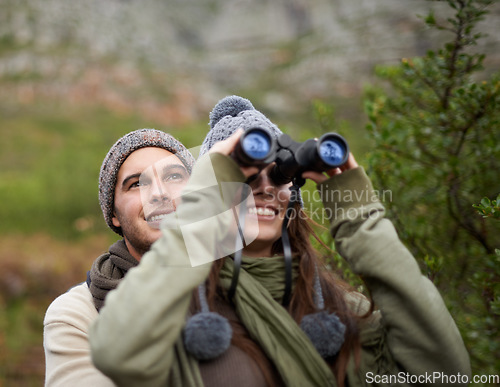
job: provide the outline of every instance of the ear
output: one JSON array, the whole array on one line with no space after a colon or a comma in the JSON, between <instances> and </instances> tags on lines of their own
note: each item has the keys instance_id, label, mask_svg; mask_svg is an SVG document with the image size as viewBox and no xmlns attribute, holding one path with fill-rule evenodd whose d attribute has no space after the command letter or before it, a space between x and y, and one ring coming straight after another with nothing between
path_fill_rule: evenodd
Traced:
<instances>
[{"instance_id":1,"label":"ear","mask_svg":"<svg viewBox=\"0 0 500 387\"><path fill-rule=\"evenodd\" d=\"M121 223L120 222L116 216L115 212L114 214L113 212L112 223L115 227L119 228L121 227Z\"/></svg>"}]
</instances>

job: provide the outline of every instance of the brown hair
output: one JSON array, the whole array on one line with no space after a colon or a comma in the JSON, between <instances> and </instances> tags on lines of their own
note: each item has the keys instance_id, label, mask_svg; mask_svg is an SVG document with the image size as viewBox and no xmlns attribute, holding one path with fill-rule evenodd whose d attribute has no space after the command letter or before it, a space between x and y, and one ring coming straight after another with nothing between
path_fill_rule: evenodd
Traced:
<instances>
[{"instance_id":1,"label":"brown hair","mask_svg":"<svg viewBox=\"0 0 500 387\"><path fill-rule=\"evenodd\" d=\"M314 231L312 224L314 223L305 213L297 202L294 209L295 216L290 220L288 231L292 252L299 255L299 274L288 310L291 315L298 324L306 314L317 312L314 300L314 275L317 267L325 304L325 309L336 314L346 327L344 342L338 354L333 358L325 360L335 374L338 386L343 386L346 375L346 370L349 358L353 354L357 364L359 363L360 349L358 326L358 320L366 316L360 317L349 309L344 297L346 292L354 290L347 283L326 269L324 262L319 258L319 254L313 246L310 239L311 235L320 243L324 245ZM255 342L242 331L240 326L233 330L232 344L245 351L257 364L263 373L269 385L272 385L272 376L268 371L268 360ZM214 299L225 302L224 292L218 285L218 279L224 260L218 260L213 265L207 282L207 296L210 307L217 311L217 303ZM283 254L281 238L273 244L272 254Z\"/></svg>"}]
</instances>

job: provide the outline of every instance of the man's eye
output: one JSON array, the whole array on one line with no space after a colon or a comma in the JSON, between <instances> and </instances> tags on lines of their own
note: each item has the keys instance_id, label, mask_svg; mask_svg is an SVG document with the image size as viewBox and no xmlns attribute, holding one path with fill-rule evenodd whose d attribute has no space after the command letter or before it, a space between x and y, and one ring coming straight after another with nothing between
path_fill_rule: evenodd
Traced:
<instances>
[{"instance_id":1,"label":"man's eye","mask_svg":"<svg viewBox=\"0 0 500 387\"><path fill-rule=\"evenodd\" d=\"M184 174L180 173L173 173L166 176L165 181L170 181L183 180L185 178Z\"/></svg>"},{"instance_id":2,"label":"man's eye","mask_svg":"<svg viewBox=\"0 0 500 387\"><path fill-rule=\"evenodd\" d=\"M147 182L141 181L137 181L135 182L131 184L130 183L129 189L141 187L144 187L148 185Z\"/></svg>"}]
</instances>

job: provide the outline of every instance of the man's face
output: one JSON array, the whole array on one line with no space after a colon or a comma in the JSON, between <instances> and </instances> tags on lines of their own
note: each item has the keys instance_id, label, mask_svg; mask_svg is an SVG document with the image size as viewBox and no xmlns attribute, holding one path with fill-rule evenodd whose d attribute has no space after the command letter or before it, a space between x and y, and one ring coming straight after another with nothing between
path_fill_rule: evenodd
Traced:
<instances>
[{"instance_id":1,"label":"man's face","mask_svg":"<svg viewBox=\"0 0 500 387\"><path fill-rule=\"evenodd\" d=\"M118 173L115 191L113 225L121 228L128 248L133 257L139 260L142 256L160 236L159 224L164 217L175 210L182 190L187 182L189 177L188 171L178 157L165 149L154 147L145 147L130 154L122 165Z\"/></svg>"}]
</instances>

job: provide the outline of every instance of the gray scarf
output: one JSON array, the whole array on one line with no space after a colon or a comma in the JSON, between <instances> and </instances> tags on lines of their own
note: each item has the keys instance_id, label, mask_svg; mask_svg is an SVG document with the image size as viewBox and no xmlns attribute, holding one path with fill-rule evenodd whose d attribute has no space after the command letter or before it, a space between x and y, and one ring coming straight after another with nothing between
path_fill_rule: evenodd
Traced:
<instances>
[{"instance_id":1,"label":"gray scarf","mask_svg":"<svg viewBox=\"0 0 500 387\"><path fill-rule=\"evenodd\" d=\"M123 278L129 269L138 265L138 262L129 252L124 241L120 240L109 247L109 252L102 255L93 262L91 269L88 273L87 278L87 283L93 298L94 305L98 311L104 304L105 298L108 292L116 288L118 284Z\"/></svg>"}]
</instances>

